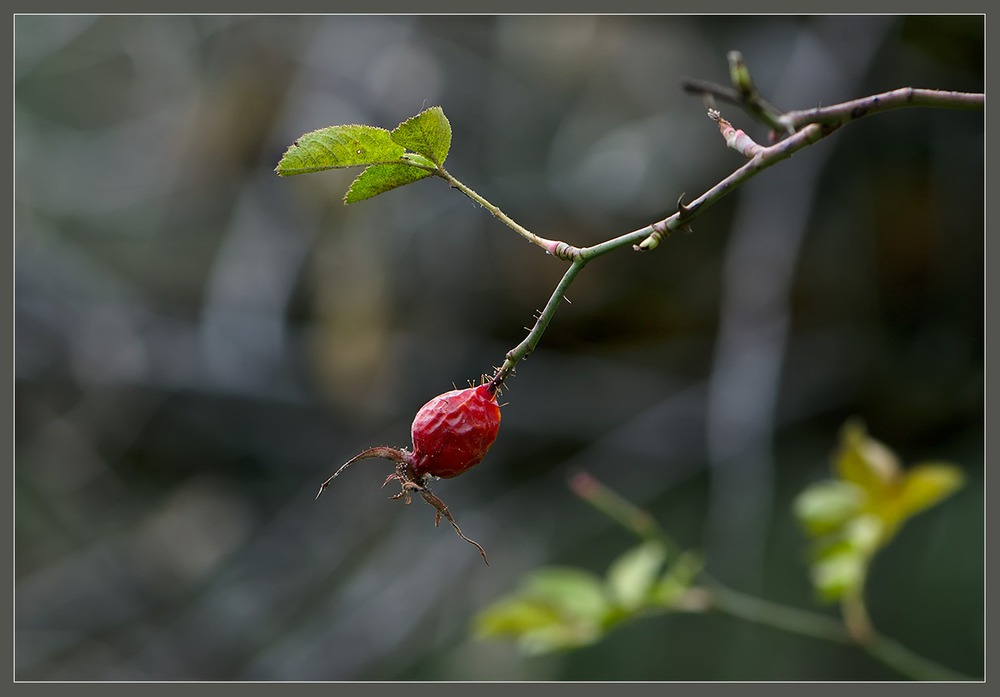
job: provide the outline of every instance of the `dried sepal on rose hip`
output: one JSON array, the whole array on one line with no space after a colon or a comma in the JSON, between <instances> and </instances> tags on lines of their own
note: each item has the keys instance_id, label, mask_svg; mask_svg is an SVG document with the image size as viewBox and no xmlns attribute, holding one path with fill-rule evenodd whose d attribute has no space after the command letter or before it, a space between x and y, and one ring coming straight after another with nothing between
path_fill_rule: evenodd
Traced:
<instances>
[{"instance_id":1,"label":"dried sepal on rose hip","mask_svg":"<svg viewBox=\"0 0 1000 697\"><path fill-rule=\"evenodd\" d=\"M395 479L401 483L401 491L390 498L409 504L413 492L436 509L435 525L439 524L442 516L448 520L461 538L477 547L484 561L489 564L483 546L464 535L446 505L427 486L431 478L453 478L481 462L497 437L501 416L498 402L499 380L498 375L478 386L453 390L434 397L419 409L412 422L411 431L413 449L378 446L367 449L345 463L329 478L321 484L317 499L335 478L349 466L363 459L382 458L395 463L395 472L387 477L382 486Z\"/></svg>"}]
</instances>

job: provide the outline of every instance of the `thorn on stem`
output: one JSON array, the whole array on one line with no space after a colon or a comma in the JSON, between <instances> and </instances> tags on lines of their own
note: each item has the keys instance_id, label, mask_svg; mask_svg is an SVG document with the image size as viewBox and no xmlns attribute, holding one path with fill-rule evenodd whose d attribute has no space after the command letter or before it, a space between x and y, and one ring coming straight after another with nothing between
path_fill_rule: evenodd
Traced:
<instances>
[{"instance_id":1,"label":"thorn on stem","mask_svg":"<svg viewBox=\"0 0 1000 697\"><path fill-rule=\"evenodd\" d=\"M680 229L687 234L691 234L693 230L689 223L685 222L685 218L691 214L691 209L683 204L684 193L682 193L678 199L677 203L679 219L681 223Z\"/></svg>"},{"instance_id":2,"label":"thorn on stem","mask_svg":"<svg viewBox=\"0 0 1000 697\"><path fill-rule=\"evenodd\" d=\"M682 218L686 216L690 213L690 209L684 205L683 201L686 191L679 196L677 203L678 212Z\"/></svg>"}]
</instances>

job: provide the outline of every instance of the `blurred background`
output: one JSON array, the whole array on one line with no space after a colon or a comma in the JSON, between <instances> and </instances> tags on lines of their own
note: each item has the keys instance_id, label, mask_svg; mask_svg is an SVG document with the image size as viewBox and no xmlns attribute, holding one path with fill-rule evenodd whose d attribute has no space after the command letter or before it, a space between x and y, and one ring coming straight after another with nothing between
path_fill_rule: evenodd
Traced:
<instances>
[{"instance_id":1,"label":"blurred background","mask_svg":"<svg viewBox=\"0 0 1000 697\"><path fill-rule=\"evenodd\" d=\"M279 179L272 168L295 137L328 124L365 123L390 128L428 106L441 105L454 128L449 170L536 233L583 246L639 228L674 211L679 194L690 200L741 165L682 78L728 81L726 52L741 50L764 97L782 109L808 108L906 86L983 92L983 16L17 16L15 20L15 625L17 680L876 680L899 676L856 650L708 614L638 620L584 651L527 659L511 645L472 638L472 617L541 565L576 565L599 573L636 540L571 494L566 479L582 470L651 512L682 545L703 550L709 570L732 587L797 607L819 609L807 576L807 543L791 515L791 501L807 484L827 477L840 425L854 415L907 462L952 460L969 475L964 490L912 521L877 561L868 588L875 626L919 653L973 677L983 675L984 133L982 113L909 108L863 119L749 182L650 254L622 250L593 262L577 279L538 348L507 385L501 433L484 464L435 487L466 532L489 550L489 567L421 502L404 508L378 488L392 466L372 460L349 471L316 503L317 485L352 455L374 444L408 445L410 418L429 397L488 373L521 338L565 269L438 180L426 180L349 207L340 202L357 169ZM767 132L734 107L718 104L726 118L763 142Z\"/></svg>"}]
</instances>

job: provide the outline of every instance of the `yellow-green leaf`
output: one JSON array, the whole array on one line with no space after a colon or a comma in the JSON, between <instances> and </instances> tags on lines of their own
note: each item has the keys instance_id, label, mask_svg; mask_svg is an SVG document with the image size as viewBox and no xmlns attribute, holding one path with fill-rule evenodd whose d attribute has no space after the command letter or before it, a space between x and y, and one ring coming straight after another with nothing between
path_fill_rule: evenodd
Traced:
<instances>
[{"instance_id":1,"label":"yellow-green leaf","mask_svg":"<svg viewBox=\"0 0 1000 697\"><path fill-rule=\"evenodd\" d=\"M382 193L430 176L430 171L406 164L376 164L368 167L354 180L344 198L346 205L370 198Z\"/></svg>"},{"instance_id":2,"label":"yellow-green leaf","mask_svg":"<svg viewBox=\"0 0 1000 697\"><path fill-rule=\"evenodd\" d=\"M386 129L365 125L341 125L324 128L301 135L286 151L275 169L280 176L289 176L331 169L399 161L406 149L394 141Z\"/></svg>"},{"instance_id":3,"label":"yellow-green leaf","mask_svg":"<svg viewBox=\"0 0 1000 697\"><path fill-rule=\"evenodd\" d=\"M401 123L392 131L391 136L393 141L409 150L429 158L433 163L440 165L444 162L450 149L452 132L450 124L441 107L437 106L425 110Z\"/></svg>"},{"instance_id":4,"label":"yellow-green leaf","mask_svg":"<svg viewBox=\"0 0 1000 697\"><path fill-rule=\"evenodd\" d=\"M569 616L591 618L597 620L602 619L608 610L608 602L601 579L595 575L584 570L567 567L547 567L536 571L529 575L523 585L522 596L545 601Z\"/></svg>"},{"instance_id":5,"label":"yellow-green leaf","mask_svg":"<svg viewBox=\"0 0 1000 697\"><path fill-rule=\"evenodd\" d=\"M863 425L857 421L849 421L842 430L840 447L835 458L835 469L841 479L859 485L873 500L882 497L900 475L901 466L894 453L882 443L868 436Z\"/></svg>"},{"instance_id":6,"label":"yellow-green leaf","mask_svg":"<svg viewBox=\"0 0 1000 697\"><path fill-rule=\"evenodd\" d=\"M864 557L869 559L887 539L886 535L887 529L883 518L877 515L869 514L864 514L851 519L844 527L844 536L851 548Z\"/></svg>"},{"instance_id":7,"label":"yellow-green leaf","mask_svg":"<svg viewBox=\"0 0 1000 697\"><path fill-rule=\"evenodd\" d=\"M889 448L868 436L860 421L849 421L842 430L840 444L833 464L840 479L813 484L798 496L794 505L796 515L813 539L811 569L813 583L823 598L834 600L851 593L860 593L871 561L879 550L891 541L902 525L912 516L939 502L961 486L964 478L960 469L951 464L934 462L921 464L905 470Z\"/></svg>"},{"instance_id":8,"label":"yellow-green leaf","mask_svg":"<svg viewBox=\"0 0 1000 697\"><path fill-rule=\"evenodd\" d=\"M516 641L523 652L532 655L580 647L595 642L603 633L598 623L575 617L566 617L546 602L523 597L511 597L491 605L476 616L473 633L480 639L511 639Z\"/></svg>"},{"instance_id":9,"label":"yellow-green leaf","mask_svg":"<svg viewBox=\"0 0 1000 697\"><path fill-rule=\"evenodd\" d=\"M593 574L573 568L550 567L538 570L529 575L518 592L496 602L478 614L474 626L476 634L481 638L514 638L525 653L534 654L579 647L594 642L602 636L609 610L600 579Z\"/></svg>"},{"instance_id":10,"label":"yellow-green leaf","mask_svg":"<svg viewBox=\"0 0 1000 697\"><path fill-rule=\"evenodd\" d=\"M836 601L846 595L858 592L863 585L868 561L866 557L858 551L845 547L837 553L828 555L814 563L811 567L811 576L813 584L823 601Z\"/></svg>"},{"instance_id":11,"label":"yellow-green leaf","mask_svg":"<svg viewBox=\"0 0 1000 697\"><path fill-rule=\"evenodd\" d=\"M553 652L579 648L595 643L603 636L602 630L595 625L579 624L556 624L524 633L519 639L518 643L522 652L529 656L535 656Z\"/></svg>"},{"instance_id":12,"label":"yellow-green leaf","mask_svg":"<svg viewBox=\"0 0 1000 697\"><path fill-rule=\"evenodd\" d=\"M560 623L561 619L559 613L552 607L539 601L517 596L513 596L497 601L476 615L474 626L478 637L518 637L527 632Z\"/></svg>"},{"instance_id":13,"label":"yellow-green leaf","mask_svg":"<svg viewBox=\"0 0 1000 697\"><path fill-rule=\"evenodd\" d=\"M938 503L959 489L964 484L964 474L958 467L945 463L922 463L909 469L894 501L894 512L901 522Z\"/></svg>"},{"instance_id":14,"label":"yellow-green leaf","mask_svg":"<svg viewBox=\"0 0 1000 697\"><path fill-rule=\"evenodd\" d=\"M621 608L631 611L637 609L647 602L652 587L667 556L663 545L655 542L646 542L622 554L610 567L607 576L607 582L611 597Z\"/></svg>"},{"instance_id":15,"label":"yellow-green leaf","mask_svg":"<svg viewBox=\"0 0 1000 697\"><path fill-rule=\"evenodd\" d=\"M865 505L865 493L859 486L853 483L839 480L825 480L811 485L799 494L794 501L793 507L796 517L810 535L821 535L834 531L852 517L858 515Z\"/></svg>"}]
</instances>

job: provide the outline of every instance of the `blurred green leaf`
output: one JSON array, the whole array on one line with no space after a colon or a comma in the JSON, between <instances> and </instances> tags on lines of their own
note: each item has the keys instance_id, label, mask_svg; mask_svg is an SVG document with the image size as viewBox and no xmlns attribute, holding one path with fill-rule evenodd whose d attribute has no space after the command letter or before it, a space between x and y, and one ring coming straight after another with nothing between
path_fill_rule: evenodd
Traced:
<instances>
[{"instance_id":1,"label":"blurred green leaf","mask_svg":"<svg viewBox=\"0 0 1000 697\"><path fill-rule=\"evenodd\" d=\"M450 123L439 105L425 110L401 123L391 133L391 137L394 142L426 157L435 164L440 165L445 161L450 149L452 133Z\"/></svg>"},{"instance_id":2,"label":"blurred green leaf","mask_svg":"<svg viewBox=\"0 0 1000 697\"><path fill-rule=\"evenodd\" d=\"M524 582L523 596L546 601L567 615L598 620L602 620L610 607L600 578L584 570L567 567L548 567L532 572Z\"/></svg>"},{"instance_id":3,"label":"blurred green leaf","mask_svg":"<svg viewBox=\"0 0 1000 697\"><path fill-rule=\"evenodd\" d=\"M886 527L883 520L879 516L867 514L850 519L844 526L844 538L852 548L865 558L872 556L884 542Z\"/></svg>"},{"instance_id":4,"label":"blurred green leaf","mask_svg":"<svg viewBox=\"0 0 1000 697\"><path fill-rule=\"evenodd\" d=\"M826 480L809 486L797 496L793 503L794 514L809 534L818 535L829 533L842 525L850 518L856 515L863 509L865 502L865 492L854 483L836 480Z\"/></svg>"},{"instance_id":5,"label":"blurred green leaf","mask_svg":"<svg viewBox=\"0 0 1000 697\"><path fill-rule=\"evenodd\" d=\"M475 620L475 634L481 638L507 638L516 640L523 651L529 654L537 654L578 647L592 643L601 637L602 633L600 624L577 617L567 616L548 601L517 596L512 596L495 603L479 613Z\"/></svg>"},{"instance_id":6,"label":"blurred green leaf","mask_svg":"<svg viewBox=\"0 0 1000 697\"><path fill-rule=\"evenodd\" d=\"M571 623L555 624L524 633L519 639L519 644L523 652L528 655L538 655L563 650L578 648L597 642L604 634L598 626L584 623Z\"/></svg>"},{"instance_id":7,"label":"blurred green leaf","mask_svg":"<svg viewBox=\"0 0 1000 697\"><path fill-rule=\"evenodd\" d=\"M936 504L956 491L964 484L964 473L957 467L948 463L925 463L915 466L908 471L898 495L898 506L902 518L908 518Z\"/></svg>"},{"instance_id":8,"label":"blurred green leaf","mask_svg":"<svg viewBox=\"0 0 1000 697\"><path fill-rule=\"evenodd\" d=\"M518 592L497 601L478 614L474 624L475 634L481 638L504 638L516 640L523 653L534 654L575 648L596 642L617 625L647 612L675 608L701 569L700 559L695 554L685 553L657 579L669 554L662 544L651 540L622 554L610 567L605 582L590 572L570 567L548 567L534 571L525 577Z\"/></svg>"},{"instance_id":9,"label":"blurred green leaf","mask_svg":"<svg viewBox=\"0 0 1000 697\"><path fill-rule=\"evenodd\" d=\"M622 554L610 567L607 576L607 585L612 599L624 610L633 611L645 604L648 600L656 578L667 557L667 553L662 544L651 541L642 544Z\"/></svg>"},{"instance_id":10,"label":"blurred green leaf","mask_svg":"<svg viewBox=\"0 0 1000 697\"><path fill-rule=\"evenodd\" d=\"M511 638L516 639L524 652L535 654L577 647L596 642L603 634L610 608L600 579L590 573L573 568L551 567L535 571L526 578L519 592L498 601L479 613L475 621L475 632L482 638Z\"/></svg>"},{"instance_id":11,"label":"blurred green leaf","mask_svg":"<svg viewBox=\"0 0 1000 697\"><path fill-rule=\"evenodd\" d=\"M868 560L858 550L845 546L835 553L827 555L812 565L811 570L812 583L824 601L831 602L838 600L845 596L857 593L863 585L865 578Z\"/></svg>"},{"instance_id":12,"label":"blurred green leaf","mask_svg":"<svg viewBox=\"0 0 1000 697\"><path fill-rule=\"evenodd\" d=\"M430 172L410 165L402 164L376 164L368 167L354 180L344 198L346 205L370 198L382 193L430 176Z\"/></svg>"},{"instance_id":13,"label":"blurred green leaf","mask_svg":"<svg viewBox=\"0 0 1000 697\"><path fill-rule=\"evenodd\" d=\"M393 141L390 132L384 129L366 125L342 125L323 128L300 136L286 151L274 170L281 176L289 176L338 168L398 162L405 152L404 146Z\"/></svg>"},{"instance_id":14,"label":"blurred green leaf","mask_svg":"<svg viewBox=\"0 0 1000 697\"><path fill-rule=\"evenodd\" d=\"M834 533L818 537L813 544L810 574L815 588L823 601L836 601L847 595L859 593L864 583L871 560L882 541L884 524L876 515L863 514L850 519Z\"/></svg>"},{"instance_id":15,"label":"blurred green leaf","mask_svg":"<svg viewBox=\"0 0 1000 697\"><path fill-rule=\"evenodd\" d=\"M512 596L496 602L477 615L476 620L476 632L483 636L518 636L529 631L559 623L561 619L559 612L553 607L543 602L517 596Z\"/></svg>"},{"instance_id":16,"label":"blurred green leaf","mask_svg":"<svg viewBox=\"0 0 1000 697\"><path fill-rule=\"evenodd\" d=\"M872 498L881 497L889 486L900 476L900 465L895 455L883 444L867 435L863 424L856 420L850 420L842 429L840 449L835 459L835 469L841 479L858 485Z\"/></svg>"}]
</instances>

